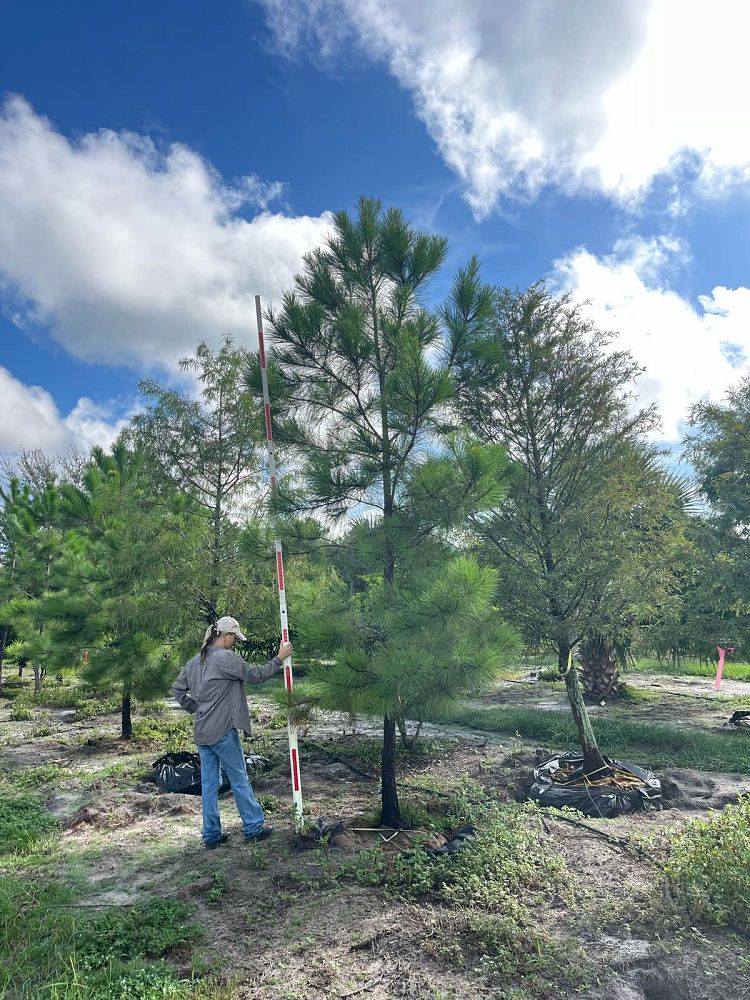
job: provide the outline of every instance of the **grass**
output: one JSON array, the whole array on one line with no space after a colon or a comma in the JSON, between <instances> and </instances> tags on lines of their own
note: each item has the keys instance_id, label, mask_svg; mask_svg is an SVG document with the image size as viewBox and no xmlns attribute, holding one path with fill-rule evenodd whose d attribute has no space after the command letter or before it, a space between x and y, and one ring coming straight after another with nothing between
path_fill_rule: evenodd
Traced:
<instances>
[{"instance_id":1,"label":"grass","mask_svg":"<svg viewBox=\"0 0 750 1000\"><path fill-rule=\"evenodd\" d=\"M0 882L0 1000L168 1000L180 1000L190 995L191 984L178 981L173 970L163 963L142 962L136 949L142 946L145 928L151 933L149 954L160 954L178 944L195 939L191 923L165 930L158 924L161 918L180 915L165 912L163 902L145 904L136 914L132 910L87 920L76 910L72 891L26 873L21 877L6 874Z\"/></svg>"},{"instance_id":2,"label":"grass","mask_svg":"<svg viewBox=\"0 0 750 1000\"><path fill-rule=\"evenodd\" d=\"M661 660L654 658L640 658L630 665L629 671L648 674L663 674L679 676L693 676L711 678L715 677L716 671L716 665L709 662L686 658L674 663L668 660ZM750 682L750 663L736 662L729 659L724 665L723 677L739 681Z\"/></svg>"},{"instance_id":3,"label":"grass","mask_svg":"<svg viewBox=\"0 0 750 1000\"><path fill-rule=\"evenodd\" d=\"M57 821L44 807L42 802L34 795L24 792L3 788L0 797L0 856L15 853L26 853L33 850L37 844L45 839L57 826Z\"/></svg>"},{"instance_id":4,"label":"grass","mask_svg":"<svg viewBox=\"0 0 750 1000\"><path fill-rule=\"evenodd\" d=\"M730 773L747 774L750 770L750 741L744 733L711 733L647 722L592 718L592 724L603 752L610 756L635 762L645 762L652 766L675 766ZM578 737L573 718L566 712L548 711L537 709L499 708L477 709L458 706L449 712L433 717L431 721L461 725L483 731L535 740L552 749L578 748Z\"/></svg>"},{"instance_id":5,"label":"grass","mask_svg":"<svg viewBox=\"0 0 750 1000\"><path fill-rule=\"evenodd\" d=\"M678 835L671 845L671 853L666 872L670 886L677 900L683 904L692 918L720 925L732 925L750 931L750 797L743 797L737 806L728 806L720 813L710 814L708 819L697 819L688 824Z\"/></svg>"}]
</instances>

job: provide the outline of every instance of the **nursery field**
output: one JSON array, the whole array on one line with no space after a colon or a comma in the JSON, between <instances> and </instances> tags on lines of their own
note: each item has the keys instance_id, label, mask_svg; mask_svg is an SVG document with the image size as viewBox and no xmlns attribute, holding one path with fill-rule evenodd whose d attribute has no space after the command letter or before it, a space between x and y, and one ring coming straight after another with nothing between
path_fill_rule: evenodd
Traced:
<instances>
[{"instance_id":1,"label":"nursery field","mask_svg":"<svg viewBox=\"0 0 750 1000\"><path fill-rule=\"evenodd\" d=\"M141 998L343 1000L584 997L647 1000L750 997L750 799L750 734L722 728L732 711L750 704L750 683L729 678L717 694L707 677L639 672L630 675L622 699L590 710L604 752L654 768L663 782L663 809L599 821L519 803L537 760L576 744L563 687L518 674L481 699L459 704L442 718L426 722L416 750L398 752L399 787L406 830L395 836L378 830L378 725L328 714L314 721L301 745L307 818L343 823L345 832L298 838L291 823L285 730L270 702L250 692L257 732L248 747L271 761L254 786L277 831L269 841L246 847L230 795L221 801L229 842L208 853L200 842L200 798L158 793L150 763L167 750L192 749L188 717L168 701L136 711L133 740L116 740L119 718L105 696L52 681L36 699L22 680L11 679L0 707L3 770L0 783L0 996L3 1000ZM426 852L467 822L476 826L475 839L455 854L432 856Z\"/></svg>"}]
</instances>

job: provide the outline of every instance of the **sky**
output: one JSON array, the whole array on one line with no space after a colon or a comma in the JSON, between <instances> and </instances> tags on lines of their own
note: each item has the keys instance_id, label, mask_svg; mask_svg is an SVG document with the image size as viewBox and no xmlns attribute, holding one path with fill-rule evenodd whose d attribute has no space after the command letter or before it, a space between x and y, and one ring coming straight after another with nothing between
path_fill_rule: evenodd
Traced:
<instances>
[{"instance_id":1,"label":"sky","mask_svg":"<svg viewBox=\"0 0 750 1000\"><path fill-rule=\"evenodd\" d=\"M179 385L178 361L202 341L217 344L228 332L241 344L256 347L253 296L276 303L300 267L302 255L323 242L334 210L352 210L363 193L400 208L414 225L449 237L449 261L429 292L432 305L444 299L457 268L476 253L486 282L516 288L543 279L556 294L568 291L597 326L617 333L616 347L628 349L645 369L636 386L640 403L658 402L662 418L659 440L678 449L691 405L702 399L719 400L747 371L750 352L750 63L745 52L750 10L733 0L303 0L0 0L0 455L37 447L54 454L110 442L139 404L138 379L148 376Z\"/></svg>"}]
</instances>

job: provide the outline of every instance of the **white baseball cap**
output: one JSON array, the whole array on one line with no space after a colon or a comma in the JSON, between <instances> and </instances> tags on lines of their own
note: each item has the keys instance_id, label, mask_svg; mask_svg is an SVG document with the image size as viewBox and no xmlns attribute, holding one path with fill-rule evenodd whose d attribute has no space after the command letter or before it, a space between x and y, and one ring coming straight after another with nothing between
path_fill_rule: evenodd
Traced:
<instances>
[{"instance_id":1,"label":"white baseball cap","mask_svg":"<svg viewBox=\"0 0 750 1000\"><path fill-rule=\"evenodd\" d=\"M228 633L236 635L242 641L247 641L247 638L240 629L239 622L231 616L222 616L215 624L214 628L220 633Z\"/></svg>"}]
</instances>

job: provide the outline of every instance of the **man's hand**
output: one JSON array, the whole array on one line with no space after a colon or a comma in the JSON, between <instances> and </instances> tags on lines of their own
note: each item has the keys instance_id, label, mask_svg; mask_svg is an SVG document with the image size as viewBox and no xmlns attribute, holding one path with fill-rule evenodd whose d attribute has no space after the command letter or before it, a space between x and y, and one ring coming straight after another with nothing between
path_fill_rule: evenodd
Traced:
<instances>
[{"instance_id":1,"label":"man's hand","mask_svg":"<svg viewBox=\"0 0 750 1000\"><path fill-rule=\"evenodd\" d=\"M276 655L282 660L285 660L291 656L293 649L293 645L289 642L282 642L279 647L278 651Z\"/></svg>"}]
</instances>

